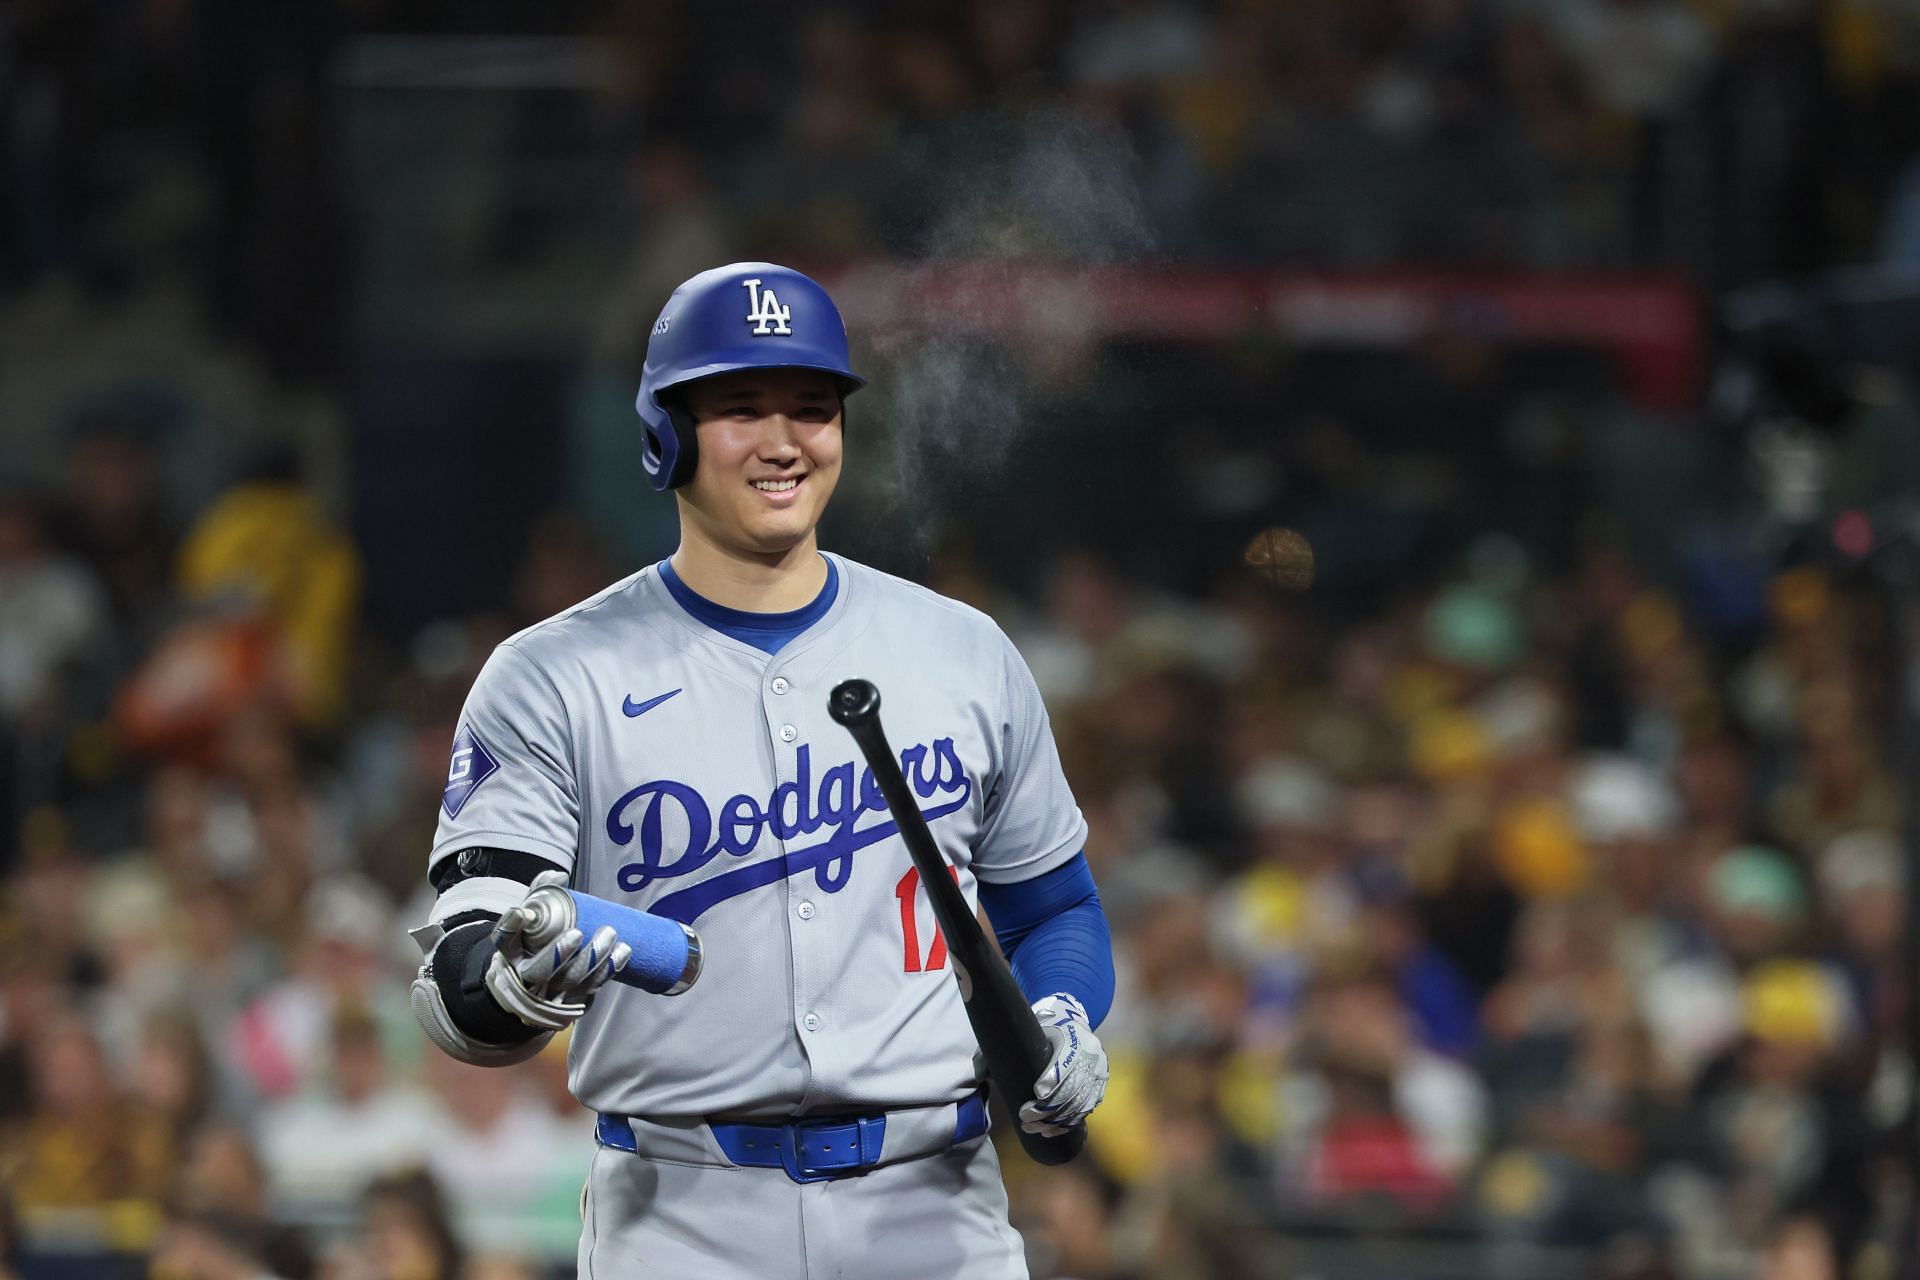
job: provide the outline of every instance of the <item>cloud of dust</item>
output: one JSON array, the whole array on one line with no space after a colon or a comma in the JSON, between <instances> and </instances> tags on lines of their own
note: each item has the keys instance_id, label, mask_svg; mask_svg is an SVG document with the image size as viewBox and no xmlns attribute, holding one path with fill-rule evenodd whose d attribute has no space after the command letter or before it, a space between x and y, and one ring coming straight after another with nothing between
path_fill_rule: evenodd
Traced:
<instances>
[{"instance_id":1,"label":"cloud of dust","mask_svg":"<svg viewBox=\"0 0 1920 1280\"><path fill-rule=\"evenodd\" d=\"M1105 265L1139 258L1154 247L1138 179L1140 160L1123 132L1077 115L1049 110L1021 118L998 149L964 137L952 151L976 158L931 172L925 185L923 252L927 261L975 264L994 303L986 333L931 304L918 308L908 288L900 326L865 336L879 363L875 380L884 399L889 459L880 488L889 529L926 553L948 523L950 503L965 490L953 481L989 477L1002 467L1014 442L1040 425L1034 410L1051 393L1091 375L1103 357L1086 328L1090 309L1102 303L1085 290L1032 283L1034 263Z\"/></svg>"}]
</instances>

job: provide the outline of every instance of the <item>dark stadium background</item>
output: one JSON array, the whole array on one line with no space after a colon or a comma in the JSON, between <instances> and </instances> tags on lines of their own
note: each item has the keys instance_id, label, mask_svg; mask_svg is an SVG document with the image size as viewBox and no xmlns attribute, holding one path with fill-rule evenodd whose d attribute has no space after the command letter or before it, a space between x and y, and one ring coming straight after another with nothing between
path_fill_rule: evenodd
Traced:
<instances>
[{"instance_id":1,"label":"dark stadium background","mask_svg":"<svg viewBox=\"0 0 1920 1280\"><path fill-rule=\"evenodd\" d=\"M0 1276L433 1280L569 1274L590 1131L555 1052L510 1072L460 1068L428 1050L404 1004L452 718L496 641L672 550L673 506L641 484L632 398L648 325L672 285L709 264L766 257L814 271L842 300L872 387L850 404L848 470L824 544L987 608L1019 642L1048 699L1120 953L1111 1088L1082 1163L1045 1172L1006 1152L1014 1210L1038 1277L1807 1280L1915 1275L1907 814L1916 429L1911 382L1920 357L1920 10L1900 0L1196 0L522 3L395 0L12 0L0 24Z\"/></svg>"}]
</instances>

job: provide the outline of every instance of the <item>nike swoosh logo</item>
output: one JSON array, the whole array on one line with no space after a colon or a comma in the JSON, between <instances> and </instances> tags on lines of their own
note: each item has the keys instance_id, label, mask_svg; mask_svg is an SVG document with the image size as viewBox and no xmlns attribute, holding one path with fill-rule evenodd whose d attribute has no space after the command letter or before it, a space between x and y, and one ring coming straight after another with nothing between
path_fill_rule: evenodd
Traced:
<instances>
[{"instance_id":1,"label":"nike swoosh logo","mask_svg":"<svg viewBox=\"0 0 1920 1280\"><path fill-rule=\"evenodd\" d=\"M641 703L635 703L630 694L625 698L622 709L627 717L637 717L641 715L683 691L680 687L667 693L662 694Z\"/></svg>"}]
</instances>

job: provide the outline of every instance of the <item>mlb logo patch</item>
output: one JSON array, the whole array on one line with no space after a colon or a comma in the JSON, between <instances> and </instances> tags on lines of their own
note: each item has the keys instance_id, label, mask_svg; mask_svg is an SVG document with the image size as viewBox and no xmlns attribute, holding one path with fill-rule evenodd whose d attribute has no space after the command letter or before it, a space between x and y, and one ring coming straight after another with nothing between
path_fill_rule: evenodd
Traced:
<instances>
[{"instance_id":1,"label":"mlb logo patch","mask_svg":"<svg viewBox=\"0 0 1920 1280\"><path fill-rule=\"evenodd\" d=\"M447 782L443 794L443 807L449 818L456 817L472 793L501 766L469 726L463 724L453 743L453 750Z\"/></svg>"}]
</instances>

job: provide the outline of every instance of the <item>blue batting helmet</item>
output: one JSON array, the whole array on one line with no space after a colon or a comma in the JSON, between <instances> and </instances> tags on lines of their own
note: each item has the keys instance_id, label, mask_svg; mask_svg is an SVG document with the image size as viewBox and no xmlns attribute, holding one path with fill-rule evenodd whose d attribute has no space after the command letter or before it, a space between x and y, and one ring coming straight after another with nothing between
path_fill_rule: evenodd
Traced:
<instances>
[{"instance_id":1,"label":"blue batting helmet","mask_svg":"<svg viewBox=\"0 0 1920 1280\"><path fill-rule=\"evenodd\" d=\"M650 334L636 406L645 427L643 463L653 489L665 491L690 481L697 463L697 441L691 417L665 392L700 379L750 368L812 368L833 375L845 397L866 382L851 370L845 323L831 298L817 282L790 268L763 262L733 263L703 272L682 283L669 298Z\"/></svg>"}]
</instances>

